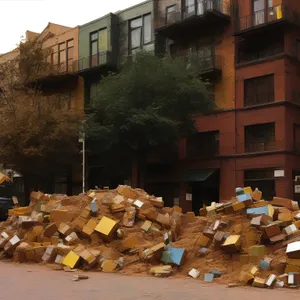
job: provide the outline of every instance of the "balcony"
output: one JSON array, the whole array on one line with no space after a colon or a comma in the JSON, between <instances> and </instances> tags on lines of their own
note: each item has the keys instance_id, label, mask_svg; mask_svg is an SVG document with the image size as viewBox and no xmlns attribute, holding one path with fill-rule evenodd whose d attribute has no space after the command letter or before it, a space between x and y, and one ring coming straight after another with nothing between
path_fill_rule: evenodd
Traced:
<instances>
[{"instance_id":1,"label":"balcony","mask_svg":"<svg viewBox=\"0 0 300 300\"><path fill-rule=\"evenodd\" d=\"M116 65L113 60L112 53L109 51L104 51L106 52L101 52L95 55L86 57L79 59L76 63L77 73L81 74L84 73L90 73L96 71L108 69L112 69L117 66Z\"/></svg>"},{"instance_id":2,"label":"balcony","mask_svg":"<svg viewBox=\"0 0 300 300\"><path fill-rule=\"evenodd\" d=\"M222 72L222 57L214 54L212 54L208 56L200 56L196 54L187 57L187 68L192 68L198 72L200 76L204 79L211 81L213 81L220 77Z\"/></svg>"},{"instance_id":3,"label":"balcony","mask_svg":"<svg viewBox=\"0 0 300 300\"><path fill-rule=\"evenodd\" d=\"M66 62L55 65L51 64L40 65L36 66L31 66L30 70L26 73L27 78L22 79L30 86L37 84L47 86L48 84L57 83L70 80L75 77L77 70L76 62L72 62L66 63ZM31 76L30 73L35 75Z\"/></svg>"},{"instance_id":4,"label":"balcony","mask_svg":"<svg viewBox=\"0 0 300 300\"><path fill-rule=\"evenodd\" d=\"M240 18L236 25L235 31L235 35L245 38L258 33L265 33L269 29L273 29L282 26L289 25L300 26L300 17L299 13L295 12L290 8L282 4L275 6L269 8L254 12L250 15Z\"/></svg>"},{"instance_id":5,"label":"balcony","mask_svg":"<svg viewBox=\"0 0 300 300\"><path fill-rule=\"evenodd\" d=\"M187 37L191 35L195 36L200 35L203 33L207 34L207 31L219 28L226 25L230 22L230 8L225 0L205 0L199 1L192 5L176 9L169 13L159 16L156 32L166 37L174 40L179 37ZM203 27L203 31L194 29Z\"/></svg>"}]
</instances>

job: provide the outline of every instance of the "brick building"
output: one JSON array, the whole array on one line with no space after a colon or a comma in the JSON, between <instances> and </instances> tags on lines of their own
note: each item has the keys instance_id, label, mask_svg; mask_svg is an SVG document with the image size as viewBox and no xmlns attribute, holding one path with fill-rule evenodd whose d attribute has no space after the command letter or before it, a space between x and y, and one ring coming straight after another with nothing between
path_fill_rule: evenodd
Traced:
<instances>
[{"instance_id":1,"label":"brick building","mask_svg":"<svg viewBox=\"0 0 300 300\"><path fill-rule=\"evenodd\" d=\"M274 194L290 198L294 198L293 177L300 174L299 139L300 139L299 76L300 2L289 0L237 0L233 1L219 0L156 0L154 4L154 25L157 38L157 49L171 55L183 54L197 51L199 59L203 61L203 76L210 76L211 86L218 109L216 114L208 116L197 116L196 123L198 132L195 136L187 138L180 147L180 160L177 167L177 180L169 183L169 190L162 190L167 199L180 197L180 205L186 210L196 210L204 203L209 203L214 200L230 199L234 192L235 187L249 185L253 188L258 187L262 190L266 199L272 198ZM192 201L186 201L186 193L193 193ZM169 167L170 174L166 174L165 179L175 177L170 175L175 170Z\"/></svg>"}]
</instances>

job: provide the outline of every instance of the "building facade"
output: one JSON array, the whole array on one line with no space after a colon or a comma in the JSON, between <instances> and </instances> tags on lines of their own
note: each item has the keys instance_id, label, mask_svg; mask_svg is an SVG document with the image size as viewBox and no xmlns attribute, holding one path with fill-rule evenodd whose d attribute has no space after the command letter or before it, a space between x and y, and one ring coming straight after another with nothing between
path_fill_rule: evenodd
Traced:
<instances>
[{"instance_id":1,"label":"building facade","mask_svg":"<svg viewBox=\"0 0 300 300\"><path fill-rule=\"evenodd\" d=\"M194 54L201 68L200 76L209 82L208 88L218 109L212 116L195 116L197 133L180 142L178 157L161 159L149 158L146 176L139 184L149 192L163 196L167 205L180 204L185 211L192 210L196 212L204 204L209 204L213 201L231 199L237 186L249 186L261 189L266 199L270 199L275 195L291 198L298 198L294 193L293 180L295 176L300 175L300 100L299 74L300 44L300 2L295 0L149 0L124 10L109 14L74 29L49 23L41 35L45 37L46 47L53 47L52 63L58 65L59 82L73 82L71 107L76 107L82 110L90 105L97 93L97 86L108 72L120 70L128 60L134 61L136 53L142 50L150 51L158 55L182 56ZM95 183L101 184L101 166L90 159L88 173ZM55 86L53 78L49 77L45 81L45 85Z\"/></svg>"},{"instance_id":2,"label":"building facade","mask_svg":"<svg viewBox=\"0 0 300 300\"><path fill-rule=\"evenodd\" d=\"M197 134L183 142L180 148L180 161L177 168L178 172L177 194L175 198L185 210L196 210L203 205L215 200L228 200L234 193L235 187L244 186L258 187L262 190L266 199L272 198L275 194L294 199L293 179L300 172L299 139L299 95L297 83L299 79L299 20L300 3L295 1L265 0L239 0L235 1L207 0L188 0L184 1L168 0L157 0L155 4L155 29L159 42L158 46L171 55L182 54L195 51L203 62L204 75L215 73L219 76L209 77L217 107L216 114L208 116L198 116L196 120ZM187 200L187 194L192 194L192 201Z\"/></svg>"}]
</instances>

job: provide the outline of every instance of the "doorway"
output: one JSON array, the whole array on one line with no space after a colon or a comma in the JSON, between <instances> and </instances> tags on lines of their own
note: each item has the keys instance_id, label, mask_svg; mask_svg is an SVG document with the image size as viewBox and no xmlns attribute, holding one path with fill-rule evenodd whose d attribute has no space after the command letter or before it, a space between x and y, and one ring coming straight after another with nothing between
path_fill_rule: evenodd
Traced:
<instances>
[{"instance_id":1,"label":"doorway","mask_svg":"<svg viewBox=\"0 0 300 300\"><path fill-rule=\"evenodd\" d=\"M219 190L220 174L219 170L214 170L211 175L210 175L206 178L203 177L203 180L193 181L189 182L190 191L192 194L192 209L195 214L195 215L199 215L199 211L204 205L209 206L210 206L212 202L219 202Z\"/></svg>"}]
</instances>

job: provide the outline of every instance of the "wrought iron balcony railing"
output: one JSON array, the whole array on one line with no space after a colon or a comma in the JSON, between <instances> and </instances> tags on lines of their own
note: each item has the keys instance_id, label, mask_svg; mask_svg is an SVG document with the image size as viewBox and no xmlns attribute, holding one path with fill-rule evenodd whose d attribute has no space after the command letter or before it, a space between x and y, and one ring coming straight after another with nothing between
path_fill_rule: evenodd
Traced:
<instances>
[{"instance_id":1,"label":"wrought iron balcony railing","mask_svg":"<svg viewBox=\"0 0 300 300\"><path fill-rule=\"evenodd\" d=\"M296 12L290 8L283 4L271 7L261 10L253 12L252 14L244 17L241 17L236 25L236 32L239 32L256 28L269 24L276 23L283 21L297 25L300 25L300 15Z\"/></svg>"},{"instance_id":2,"label":"wrought iron balcony railing","mask_svg":"<svg viewBox=\"0 0 300 300\"><path fill-rule=\"evenodd\" d=\"M223 0L195 0L195 4L187 6L176 8L171 12L160 15L157 26L157 29L174 24L182 22L187 19L194 17L200 17L205 15L210 12L215 13L219 13L222 15L229 17L230 15L230 10L229 1Z\"/></svg>"},{"instance_id":3,"label":"wrought iron balcony railing","mask_svg":"<svg viewBox=\"0 0 300 300\"><path fill-rule=\"evenodd\" d=\"M98 67L104 66L111 63L112 61L112 55L110 51L105 51L103 52L99 52L98 54L82 58L75 62L74 62L78 72L86 71L86 70Z\"/></svg>"}]
</instances>

